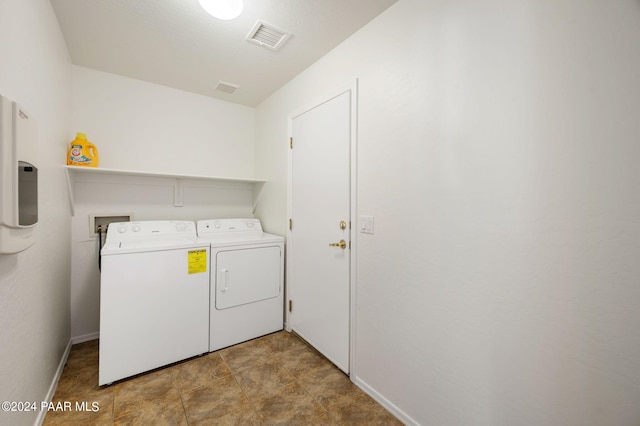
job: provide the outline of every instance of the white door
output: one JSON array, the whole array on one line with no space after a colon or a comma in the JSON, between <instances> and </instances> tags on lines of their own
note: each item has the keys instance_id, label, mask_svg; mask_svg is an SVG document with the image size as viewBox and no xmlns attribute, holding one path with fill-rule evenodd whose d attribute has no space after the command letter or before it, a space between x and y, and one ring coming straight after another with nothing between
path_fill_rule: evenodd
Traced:
<instances>
[{"instance_id":1,"label":"white door","mask_svg":"<svg viewBox=\"0 0 640 426\"><path fill-rule=\"evenodd\" d=\"M345 372L349 373L350 323L350 227L351 195L350 160L352 128L351 117L351 91L347 91L293 118L292 122L291 181L291 218L289 270L291 310L290 314L291 328Z\"/></svg>"}]
</instances>

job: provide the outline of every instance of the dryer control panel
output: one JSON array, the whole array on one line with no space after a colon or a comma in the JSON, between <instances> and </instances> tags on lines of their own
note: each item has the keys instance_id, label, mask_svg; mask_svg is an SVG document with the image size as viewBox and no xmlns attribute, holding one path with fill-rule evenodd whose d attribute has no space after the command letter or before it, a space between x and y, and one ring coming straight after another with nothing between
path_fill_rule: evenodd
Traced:
<instances>
[{"instance_id":1,"label":"dryer control panel","mask_svg":"<svg viewBox=\"0 0 640 426\"><path fill-rule=\"evenodd\" d=\"M208 220L200 220L197 224L197 232L199 236L206 234L213 234L226 233L224 234L239 232L255 232L259 234L263 232L259 219L212 219Z\"/></svg>"}]
</instances>

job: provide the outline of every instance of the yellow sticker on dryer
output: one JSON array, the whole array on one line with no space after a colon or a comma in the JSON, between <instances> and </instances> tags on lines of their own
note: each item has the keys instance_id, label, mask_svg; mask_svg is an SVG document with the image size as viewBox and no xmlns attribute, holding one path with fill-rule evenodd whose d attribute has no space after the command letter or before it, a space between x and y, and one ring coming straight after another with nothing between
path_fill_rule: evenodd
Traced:
<instances>
[{"instance_id":1,"label":"yellow sticker on dryer","mask_svg":"<svg viewBox=\"0 0 640 426\"><path fill-rule=\"evenodd\" d=\"M193 274L205 272L207 271L207 249L198 249L194 250L188 250L188 274Z\"/></svg>"}]
</instances>

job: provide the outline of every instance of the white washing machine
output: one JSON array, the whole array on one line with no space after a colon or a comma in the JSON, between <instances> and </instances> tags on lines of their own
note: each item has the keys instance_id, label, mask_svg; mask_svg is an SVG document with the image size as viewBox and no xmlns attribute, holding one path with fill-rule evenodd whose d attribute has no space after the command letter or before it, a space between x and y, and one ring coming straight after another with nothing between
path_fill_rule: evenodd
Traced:
<instances>
[{"instance_id":1,"label":"white washing machine","mask_svg":"<svg viewBox=\"0 0 640 426\"><path fill-rule=\"evenodd\" d=\"M258 219L213 219L197 221L197 229L199 240L210 244L210 278L211 284L209 350L213 351L277 331L283 330L284 316L283 294L284 290L284 238L276 235L264 233Z\"/></svg>"},{"instance_id":2,"label":"white washing machine","mask_svg":"<svg viewBox=\"0 0 640 426\"><path fill-rule=\"evenodd\" d=\"M144 221L115 223L109 225L105 244L101 251L100 333L99 356L99 386L178 361L208 352L209 342L209 245L198 241L194 222L182 221Z\"/></svg>"}]
</instances>

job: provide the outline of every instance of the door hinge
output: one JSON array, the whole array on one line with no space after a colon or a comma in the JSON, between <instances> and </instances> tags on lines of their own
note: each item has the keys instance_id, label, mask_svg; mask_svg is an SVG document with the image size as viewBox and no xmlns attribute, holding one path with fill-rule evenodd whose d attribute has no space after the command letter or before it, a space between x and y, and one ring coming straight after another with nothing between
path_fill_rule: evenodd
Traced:
<instances>
[{"instance_id":1,"label":"door hinge","mask_svg":"<svg viewBox=\"0 0 640 426\"><path fill-rule=\"evenodd\" d=\"M293 222L291 218L289 220L289 230L292 230L293 224Z\"/></svg>"},{"instance_id":2,"label":"door hinge","mask_svg":"<svg viewBox=\"0 0 640 426\"><path fill-rule=\"evenodd\" d=\"M294 148L293 147L293 139L294 138L290 137L290 149Z\"/></svg>"},{"instance_id":3,"label":"door hinge","mask_svg":"<svg viewBox=\"0 0 640 426\"><path fill-rule=\"evenodd\" d=\"M289 312L292 312L293 302L292 300L289 300L289 304L288 302L289 308Z\"/></svg>"}]
</instances>

